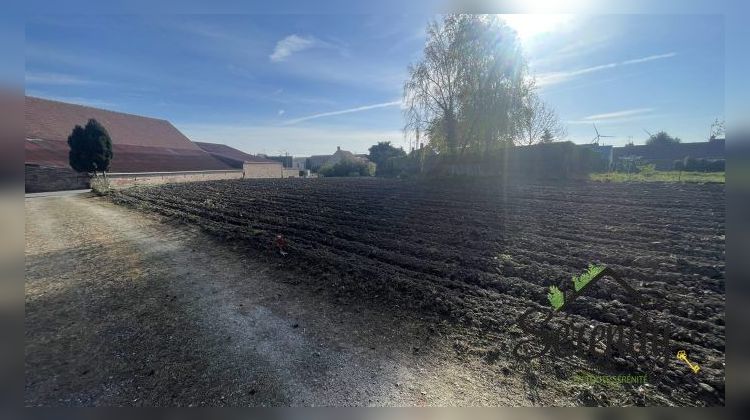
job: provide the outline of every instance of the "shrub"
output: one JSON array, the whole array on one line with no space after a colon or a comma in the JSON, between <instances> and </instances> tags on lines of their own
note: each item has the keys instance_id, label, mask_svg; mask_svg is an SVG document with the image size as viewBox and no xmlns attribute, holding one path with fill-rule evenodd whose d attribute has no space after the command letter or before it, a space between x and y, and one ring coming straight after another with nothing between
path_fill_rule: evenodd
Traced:
<instances>
[{"instance_id":1,"label":"shrub","mask_svg":"<svg viewBox=\"0 0 750 420\"><path fill-rule=\"evenodd\" d=\"M656 173L656 169L654 164L641 164L637 166L637 170L636 172L641 174L645 176L650 176L655 174Z\"/></svg>"},{"instance_id":2,"label":"shrub","mask_svg":"<svg viewBox=\"0 0 750 420\"><path fill-rule=\"evenodd\" d=\"M681 143L681 139L677 137L673 137L664 131L661 131L657 133L649 136L650 137L646 140L646 144L649 145L668 146L676 144Z\"/></svg>"},{"instance_id":3,"label":"shrub","mask_svg":"<svg viewBox=\"0 0 750 420\"><path fill-rule=\"evenodd\" d=\"M725 171L725 160L721 159L715 160L699 158L686 157L684 159L675 161L673 166L674 170L693 172L721 172Z\"/></svg>"},{"instance_id":4,"label":"shrub","mask_svg":"<svg viewBox=\"0 0 750 420\"><path fill-rule=\"evenodd\" d=\"M393 176L393 167L388 165L388 161L389 161L395 158L402 158L406 156L406 154L402 148L397 148L391 145L389 141L384 142L378 142L378 144L374 145L369 148L369 160L377 165L377 169L376 174L379 176Z\"/></svg>"},{"instance_id":5,"label":"shrub","mask_svg":"<svg viewBox=\"0 0 750 420\"><path fill-rule=\"evenodd\" d=\"M540 144L529 146L509 146L490 152L478 154L467 154L463 156L453 156L442 158L432 171L444 175L504 175L522 178L541 179L569 179L586 177L590 172L605 170L606 163L600 155L589 147L575 145L571 142L558 142L556 143Z\"/></svg>"},{"instance_id":6,"label":"shrub","mask_svg":"<svg viewBox=\"0 0 750 420\"><path fill-rule=\"evenodd\" d=\"M639 157L633 156L627 156L621 158L614 162L613 169L616 172L635 173L639 171L639 167L643 166L643 161Z\"/></svg>"},{"instance_id":7,"label":"shrub","mask_svg":"<svg viewBox=\"0 0 750 420\"><path fill-rule=\"evenodd\" d=\"M406 178L413 176L420 173L423 165L424 157L420 151L413 151L406 156L391 157L381 166L379 165L377 169L377 175L380 176Z\"/></svg>"},{"instance_id":8,"label":"shrub","mask_svg":"<svg viewBox=\"0 0 750 420\"><path fill-rule=\"evenodd\" d=\"M414 151L403 157L389 159L384 166L378 170L379 174L404 178L420 174L430 177L461 176L507 176L528 179L565 179L586 178L589 173L606 169L607 163L600 154L588 147L575 145L571 142L557 142L528 146L509 146L489 151L479 152L466 151L463 155L453 155L439 154L429 149Z\"/></svg>"},{"instance_id":9,"label":"shrub","mask_svg":"<svg viewBox=\"0 0 750 420\"><path fill-rule=\"evenodd\" d=\"M374 175L375 165L369 162L358 160L343 160L333 165L328 165L324 166L319 170L319 174L325 177L336 177L359 176L370 176Z\"/></svg>"},{"instance_id":10,"label":"shrub","mask_svg":"<svg viewBox=\"0 0 750 420\"><path fill-rule=\"evenodd\" d=\"M93 192L98 195L103 196L108 195L112 191L111 187L107 178L98 176L96 176L90 179L90 186Z\"/></svg>"}]
</instances>

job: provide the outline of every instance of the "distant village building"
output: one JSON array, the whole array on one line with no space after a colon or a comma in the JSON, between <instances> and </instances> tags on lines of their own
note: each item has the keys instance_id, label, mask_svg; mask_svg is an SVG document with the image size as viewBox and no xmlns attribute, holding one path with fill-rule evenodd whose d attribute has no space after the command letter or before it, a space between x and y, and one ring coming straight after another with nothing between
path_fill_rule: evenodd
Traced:
<instances>
[{"instance_id":1,"label":"distant village building","mask_svg":"<svg viewBox=\"0 0 750 420\"><path fill-rule=\"evenodd\" d=\"M324 166L332 166L342 161L358 161L369 162L369 159L361 157L361 155L356 155L349 151L343 150L338 145L335 153L331 155L313 155L306 159L305 167L313 172L317 172Z\"/></svg>"},{"instance_id":2,"label":"distant village building","mask_svg":"<svg viewBox=\"0 0 750 420\"><path fill-rule=\"evenodd\" d=\"M281 163L276 161L261 157L248 154L239 150L223 144L200 142L195 142L195 144L215 158L234 168L243 169L243 178L278 178L283 176L283 167Z\"/></svg>"},{"instance_id":3,"label":"distant village building","mask_svg":"<svg viewBox=\"0 0 750 420\"><path fill-rule=\"evenodd\" d=\"M112 185L121 186L218 179L242 178L245 174L242 167L233 166L207 152L189 139L166 120L147 117L26 96L25 101L25 156L26 192L33 192L88 188L88 178L87 174L78 174L70 168L68 159L69 151L67 140L75 125L84 126L89 119L95 119L107 129L113 144L113 157L108 177ZM279 168L277 178L282 176L281 165L274 161ZM248 175L255 174L254 168L249 168Z\"/></svg>"},{"instance_id":4,"label":"distant village building","mask_svg":"<svg viewBox=\"0 0 750 420\"><path fill-rule=\"evenodd\" d=\"M293 166L293 157L289 155L282 155L278 156L265 156L265 158L282 163L283 167L286 168L292 168Z\"/></svg>"},{"instance_id":5,"label":"distant village building","mask_svg":"<svg viewBox=\"0 0 750 420\"><path fill-rule=\"evenodd\" d=\"M309 157L294 157L292 161L292 167L295 169L301 170L302 171L308 169L306 166L306 162L308 158Z\"/></svg>"}]
</instances>

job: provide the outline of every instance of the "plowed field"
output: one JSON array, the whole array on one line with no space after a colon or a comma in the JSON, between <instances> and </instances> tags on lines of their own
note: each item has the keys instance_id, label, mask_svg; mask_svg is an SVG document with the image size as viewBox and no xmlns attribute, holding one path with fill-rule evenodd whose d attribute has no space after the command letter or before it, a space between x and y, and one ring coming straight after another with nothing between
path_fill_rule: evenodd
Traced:
<instances>
[{"instance_id":1,"label":"plowed field","mask_svg":"<svg viewBox=\"0 0 750 420\"><path fill-rule=\"evenodd\" d=\"M569 289L571 276L581 273L591 262L607 265L645 297L643 302L633 302L622 288L612 281L601 281L565 312L574 323L592 328L599 325L633 326L636 313L670 330L670 356L665 363L647 354L618 354L600 357L583 352L583 344L571 341L559 358L534 362L538 369L552 372L563 382L576 370L610 373L648 373L647 385L624 385L617 391L624 399L607 390L588 396L591 404L621 404L724 405L725 288L725 201L723 184L631 184L587 183L504 185L488 181L453 181L427 182L368 179L288 179L219 181L122 190L113 196L115 202L162 214L175 222L196 225L217 236L246 247L259 257L298 273L305 283L339 293L340 297L384 305L435 321L436 329L449 329L457 335L456 352L483 356L488 363L513 358L512 349L524 335L515 323L527 308L548 308L547 293L550 284ZM697 375L673 355L685 349L691 361L701 366ZM283 235L285 256L280 254L274 244L277 235Z\"/></svg>"}]
</instances>

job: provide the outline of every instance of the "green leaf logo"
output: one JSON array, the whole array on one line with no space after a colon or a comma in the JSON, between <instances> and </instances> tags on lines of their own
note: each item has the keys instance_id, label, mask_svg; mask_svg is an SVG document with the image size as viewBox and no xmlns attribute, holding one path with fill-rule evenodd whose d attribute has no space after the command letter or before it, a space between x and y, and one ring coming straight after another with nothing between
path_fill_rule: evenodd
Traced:
<instances>
[{"instance_id":1,"label":"green leaf logo","mask_svg":"<svg viewBox=\"0 0 750 420\"><path fill-rule=\"evenodd\" d=\"M561 290L555 286L549 286L549 292L547 297L552 307L557 311L564 303L564 296Z\"/></svg>"},{"instance_id":2,"label":"green leaf logo","mask_svg":"<svg viewBox=\"0 0 750 420\"><path fill-rule=\"evenodd\" d=\"M602 265L595 265L589 264L587 271L578 276L573 276L572 279L575 291L578 292L584 287L595 277L605 269L606 267Z\"/></svg>"}]
</instances>

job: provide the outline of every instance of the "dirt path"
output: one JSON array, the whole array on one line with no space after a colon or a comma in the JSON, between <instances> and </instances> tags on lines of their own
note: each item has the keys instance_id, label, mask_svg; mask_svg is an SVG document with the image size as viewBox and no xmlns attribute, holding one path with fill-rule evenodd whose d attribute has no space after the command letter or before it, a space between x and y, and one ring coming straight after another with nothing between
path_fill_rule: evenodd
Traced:
<instances>
[{"instance_id":1,"label":"dirt path","mask_svg":"<svg viewBox=\"0 0 750 420\"><path fill-rule=\"evenodd\" d=\"M478 360L457 359L451 341L418 321L363 306L341 305L323 291L300 285L291 277L191 229L178 228L89 195L31 198L26 199L26 375L25 398L27 405L196 405L219 406L269 405L315 406L390 405L570 405L568 398L530 387L523 375L500 365L490 367Z\"/></svg>"}]
</instances>

